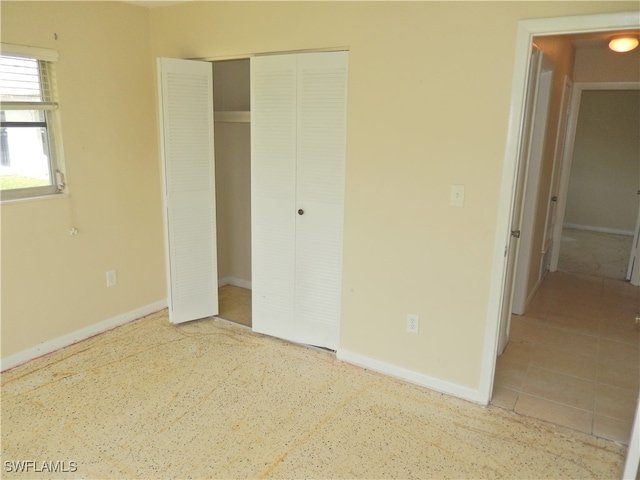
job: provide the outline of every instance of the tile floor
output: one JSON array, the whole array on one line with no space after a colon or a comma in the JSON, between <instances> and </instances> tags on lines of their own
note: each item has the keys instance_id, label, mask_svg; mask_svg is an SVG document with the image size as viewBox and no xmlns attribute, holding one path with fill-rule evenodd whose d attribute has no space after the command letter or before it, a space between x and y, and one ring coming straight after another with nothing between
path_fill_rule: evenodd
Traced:
<instances>
[{"instance_id":1,"label":"tile floor","mask_svg":"<svg viewBox=\"0 0 640 480\"><path fill-rule=\"evenodd\" d=\"M492 404L532 417L541 419L579 431L626 444L628 440L638 397L640 378L640 328L634 324L635 316L640 310L640 289L624 281L562 272L548 274L524 316L512 316L510 340L503 355L498 358Z\"/></svg>"},{"instance_id":2,"label":"tile floor","mask_svg":"<svg viewBox=\"0 0 640 480\"><path fill-rule=\"evenodd\" d=\"M482 407L343 363L327 352L306 348L254 333L244 327L214 319L171 325L164 310L2 373L1 398L2 478L124 478L128 479L245 478L364 478L369 479L404 478L549 478L612 479L621 477L626 448L620 444L523 416L494 406ZM42 473L7 471L5 466L32 459L42 472L44 462L64 462L68 471L72 461L76 471Z\"/></svg>"},{"instance_id":3,"label":"tile floor","mask_svg":"<svg viewBox=\"0 0 640 480\"><path fill-rule=\"evenodd\" d=\"M231 285L226 285L219 288L219 317L248 327L252 327L252 303L251 290Z\"/></svg>"},{"instance_id":4,"label":"tile floor","mask_svg":"<svg viewBox=\"0 0 640 480\"><path fill-rule=\"evenodd\" d=\"M622 279L626 278L627 270L634 236L613 234L575 229L564 227L562 234L558 267L560 271L597 276L609 278Z\"/></svg>"}]
</instances>

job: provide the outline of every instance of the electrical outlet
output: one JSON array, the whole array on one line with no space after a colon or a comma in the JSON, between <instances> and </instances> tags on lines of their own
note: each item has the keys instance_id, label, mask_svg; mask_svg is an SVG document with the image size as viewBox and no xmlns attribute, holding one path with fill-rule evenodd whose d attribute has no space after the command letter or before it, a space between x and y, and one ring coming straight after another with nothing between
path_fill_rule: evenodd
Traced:
<instances>
[{"instance_id":1,"label":"electrical outlet","mask_svg":"<svg viewBox=\"0 0 640 480\"><path fill-rule=\"evenodd\" d=\"M417 334L419 330L419 316L415 314L407 314L407 324L406 326L407 332L411 333L415 333Z\"/></svg>"},{"instance_id":2,"label":"electrical outlet","mask_svg":"<svg viewBox=\"0 0 640 480\"><path fill-rule=\"evenodd\" d=\"M111 270L106 272L106 283L107 287L111 287L116 285L117 283L117 279L116 272L115 270Z\"/></svg>"}]
</instances>

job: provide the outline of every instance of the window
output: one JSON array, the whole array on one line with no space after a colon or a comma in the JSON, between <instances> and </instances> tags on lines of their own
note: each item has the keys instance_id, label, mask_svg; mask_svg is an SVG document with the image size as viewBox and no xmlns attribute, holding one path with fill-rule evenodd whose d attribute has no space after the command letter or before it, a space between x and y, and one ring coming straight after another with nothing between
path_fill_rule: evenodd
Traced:
<instances>
[{"instance_id":1,"label":"window","mask_svg":"<svg viewBox=\"0 0 640 480\"><path fill-rule=\"evenodd\" d=\"M60 169L61 160L56 147L59 143L57 128L57 104L55 95L52 59L57 59L57 52L41 49L2 44L0 59L0 193L2 200L38 196L62 192L64 188L63 176Z\"/></svg>"}]
</instances>

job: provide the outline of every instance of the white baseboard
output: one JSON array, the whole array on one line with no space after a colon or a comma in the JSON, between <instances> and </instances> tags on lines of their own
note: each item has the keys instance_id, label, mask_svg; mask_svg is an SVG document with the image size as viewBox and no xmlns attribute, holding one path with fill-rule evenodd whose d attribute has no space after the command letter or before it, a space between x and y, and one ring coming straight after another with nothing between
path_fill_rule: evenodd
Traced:
<instances>
[{"instance_id":1,"label":"white baseboard","mask_svg":"<svg viewBox=\"0 0 640 480\"><path fill-rule=\"evenodd\" d=\"M336 356L339 360L356 365L418 385L433 390L460 398L478 404L486 405L487 403L481 396L478 390L445 381L423 374L355 353L342 349L338 349Z\"/></svg>"},{"instance_id":2,"label":"white baseboard","mask_svg":"<svg viewBox=\"0 0 640 480\"><path fill-rule=\"evenodd\" d=\"M117 316L97 323L73 332L42 343L17 353L8 356L1 359L1 372L34 359L91 337L132 321L163 309L167 307L167 300L165 299Z\"/></svg>"},{"instance_id":3,"label":"white baseboard","mask_svg":"<svg viewBox=\"0 0 640 480\"><path fill-rule=\"evenodd\" d=\"M579 230L613 234L622 235L634 236L634 231L625 230L619 229L613 229L604 227L588 226L590 225L571 224L565 223L562 228L569 228Z\"/></svg>"},{"instance_id":4,"label":"white baseboard","mask_svg":"<svg viewBox=\"0 0 640 480\"><path fill-rule=\"evenodd\" d=\"M227 285L231 285L251 290L251 285L252 285L251 281L246 280L235 277L225 277L218 280L219 288Z\"/></svg>"}]
</instances>

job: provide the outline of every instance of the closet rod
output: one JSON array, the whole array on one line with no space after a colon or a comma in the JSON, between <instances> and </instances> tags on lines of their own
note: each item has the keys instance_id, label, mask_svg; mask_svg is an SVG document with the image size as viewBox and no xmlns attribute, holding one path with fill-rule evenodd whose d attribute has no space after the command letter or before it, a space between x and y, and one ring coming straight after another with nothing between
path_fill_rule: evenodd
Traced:
<instances>
[{"instance_id":1,"label":"closet rod","mask_svg":"<svg viewBox=\"0 0 640 480\"><path fill-rule=\"evenodd\" d=\"M236 123L250 123L250 111L219 111L214 113L214 118L215 122Z\"/></svg>"}]
</instances>

